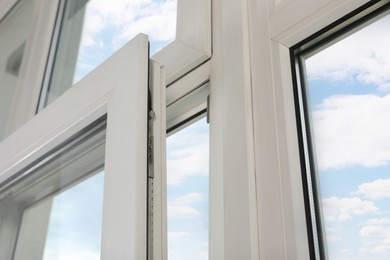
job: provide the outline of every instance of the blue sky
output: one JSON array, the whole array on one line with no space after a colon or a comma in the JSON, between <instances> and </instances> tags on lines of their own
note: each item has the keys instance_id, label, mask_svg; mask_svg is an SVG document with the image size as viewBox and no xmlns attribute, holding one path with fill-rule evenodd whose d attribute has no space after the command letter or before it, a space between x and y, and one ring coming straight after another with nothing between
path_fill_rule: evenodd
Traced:
<instances>
[{"instance_id":1,"label":"blue sky","mask_svg":"<svg viewBox=\"0 0 390 260\"><path fill-rule=\"evenodd\" d=\"M168 259L173 260L201 260L208 259L208 205L209 171L209 127L205 118L203 118L167 138L167 157L168 225Z\"/></svg>"},{"instance_id":2,"label":"blue sky","mask_svg":"<svg viewBox=\"0 0 390 260\"><path fill-rule=\"evenodd\" d=\"M107 0L90 0L87 5L81 38L79 54L78 55L73 83L77 82L138 34L143 33L149 35L151 56L176 38L176 18L177 0L115 0L107 4Z\"/></svg>"},{"instance_id":3,"label":"blue sky","mask_svg":"<svg viewBox=\"0 0 390 260\"><path fill-rule=\"evenodd\" d=\"M316 160L320 184L320 190L329 257L332 260L390 259L390 101L390 25L390 14L375 22L306 59L305 63L307 71L310 113L312 123Z\"/></svg>"},{"instance_id":4,"label":"blue sky","mask_svg":"<svg viewBox=\"0 0 390 260\"><path fill-rule=\"evenodd\" d=\"M52 199L52 206L44 253L43 260L100 260L101 229L102 218L103 196L104 172L102 171L85 180L59 194Z\"/></svg>"}]
</instances>

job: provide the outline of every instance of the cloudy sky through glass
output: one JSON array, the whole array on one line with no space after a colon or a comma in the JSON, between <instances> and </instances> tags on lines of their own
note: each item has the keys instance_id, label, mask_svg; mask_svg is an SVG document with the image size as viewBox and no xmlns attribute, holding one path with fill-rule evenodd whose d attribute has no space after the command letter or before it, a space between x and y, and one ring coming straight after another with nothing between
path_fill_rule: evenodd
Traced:
<instances>
[{"instance_id":1,"label":"cloudy sky through glass","mask_svg":"<svg viewBox=\"0 0 390 260\"><path fill-rule=\"evenodd\" d=\"M168 260L204 260L208 259L208 199L209 177L209 128L205 117L167 138L167 185L168 207L167 211L168 215Z\"/></svg>"},{"instance_id":2,"label":"cloudy sky through glass","mask_svg":"<svg viewBox=\"0 0 390 260\"><path fill-rule=\"evenodd\" d=\"M148 34L150 42L150 51L152 55L174 40L176 35L176 24L177 0L118 0L107 2L107 0L89 0L86 6L85 15L81 38L80 49L77 60L76 66L76 70L73 83L77 82L100 64L139 33Z\"/></svg>"},{"instance_id":3,"label":"cloudy sky through glass","mask_svg":"<svg viewBox=\"0 0 390 260\"><path fill-rule=\"evenodd\" d=\"M308 82L309 102L315 145L315 149L325 226L325 230L329 256L330 260L364 260L368 259L383 260L390 260L390 109L390 14L338 42L306 60Z\"/></svg>"}]
</instances>

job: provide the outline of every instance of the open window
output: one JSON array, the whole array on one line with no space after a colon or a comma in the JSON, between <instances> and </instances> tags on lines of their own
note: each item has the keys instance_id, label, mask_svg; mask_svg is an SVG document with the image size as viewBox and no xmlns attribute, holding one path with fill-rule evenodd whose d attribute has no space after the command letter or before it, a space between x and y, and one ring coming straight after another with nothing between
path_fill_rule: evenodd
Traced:
<instances>
[{"instance_id":1,"label":"open window","mask_svg":"<svg viewBox=\"0 0 390 260\"><path fill-rule=\"evenodd\" d=\"M26 42L18 47L10 57L9 71L22 75L15 93L16 100L10 106L9 119L6 130L7 135L20 136L29 131L34 133L30 139L13 137L4 141L3 152L15 142L20 143L13 148L15 153L21 153L23 147L30 147L25 151L27 159L17 158L17 154L11 153L5 159L1 182L8 182L12 176L20 174L20 169L7 168L11 164L16 167L27 162L32 163L66 143L76 133L94 122L99 117L83 115L88 108L80 103L91 103L93 98L102 103L97 113L100 117L107 113L107 141L110 135L110 106L110 94L102 93L117 93L120 88L113 85L120 73L130 73L129 65L123 62L114 64L113 59L120 59L117 54L105 61L112 53L104 53L97 51L87 54L94 59L105 57L91 65L80 63L85 54L79 49L95 40L84 35L83 31L99 24L96 6L105 7L100 0L83 1L61 0L36 0L33 11L32 29ZM144 6L159 12L155 5L166 5L169 19L177 20L176 32L168 44L150 48L149 52L155 62L149 66L149 84L161 87L150 89L151 97L147 110L150 121L148 125L148 148L156 153L149 162L149 170L159 167L159 171L164 170L165 160L165 132L181 126L190 119L205 113L209 91L209 81L211 49L211 0L193 1L170 1L144 1ZM150 223L148 223L148 254L163 257L166 249L165 217L165 175L149 173L146 192L149 205L148 211ZM3 17L28 1L3 0L0 4L0 22ZM69 187L66 185L51 194L53 198ZM41 147L32 144L34 138L46 144ZM60 125L64 126L66 138L54 131L60 131ZM109 31L102 32L108 40L113 38ZM28 205L41 204L40 200L33 200ZM165 84L169 84L168 93L165 99ZM52 129L43 130L49 121L54 121L49 124ZM131 110L128 105L124 105L121 110ZM128 118L124 111L118 118ZM75 185L82 179L75 178L74 183L69 186ZM142 33L142 21L138 21L139 29ZM31 119L26 127L15 131ZM127 134L117 132L115 136L126 136ZM115 50L121 47L123 41L115 46ZM94 9L88 10L90 4L95 4ZM97 83L95 87L81 87ZM110 160L105 152L104 161ZM22 52L24 61L19 63ZM72 118L63 116L74 113ZM85 112L75 112L77 108ZM91 96L87 97L87 88ZM107 176L105 167L102 171ZM98 45L105 42L94 42ZM84 123L83 117L88 117ZM88 21L87 14L92 20Z\"/></svg>"},{"instance_id":2,"label":"open window","mask_svg":"<svg viewBox=\"0 0 390 260\"><path fill-rule=\"evenodd\" d=\"M96 210L94 221L101 219L101 234L99 238L99 230L94 231L94 241L101 241L84 248L82 243L80 248L85 250L82 259L94 259L98 256L102 259L145 259L153 253L148 251L148 230L153 229L147 224L148 204L148 173L147 168L157 176L161 176L164 162L164 151L160 150L165 140L165 132L163 116L165 112L164 79L162 67L154 62L149 62L148 39L146 35L139 35L54 102L17 131L0 143L0 209L0 258L5 259L22 259L27 254L34 259L60 259L69 247L69 242L75 235L69 233L77 222L80 226L80 219ZM149 140L153 140L154 154L148 151ZM153 227L157 235L161 226L155 222ZM71 214L66 220L60 217L65 211ZM90 231L94 229L89 222L85 227ZM153 93L153 97L148 102L148 92ZM82 207L84 212L73 210ZM162 207L155 201L156 208ZM148 135L148 128L154 129ZM78 232L75 237L83 237ZM152 86L149 92L148 81ZM149 113L152 108L155 113ZM82 215L72 215L76 212Z\"/></svg>"},{"instance_id":3,"label":"open window","mask_svg":"<svg viewBox=\"0 0 390 260\"><path fill-rule=\"evenodd\" d=\"M167 226L167 250L168 260L189 259L209 259L209 207L210 203L209 194L209 152L210 148L209 139L209 128L207 108L207 103L209 92L209 85L205 84L167 107L167 169L166 180Z\"/></svg>"},{"instance_id":4,"label":"open window","mask_svg":"<svg viewBox=\"0 0 390 260\"><path fill-rule=\"evenodd\" d=\"M0 140L2 140L13 132L22 125L29 119L35 115L37 103L40 93L40 89L48 55L48 50L52 36L52 31L57 13L57 9L58 1L35 0L33 1L23 0L19 1L13 0L4 0L0 2L0 27L1 33L0 40L2 48L0 52L0 62L2 70L0 74L0 88L2 93L0 119L1 123Z\"/></svg>"},{"instance_id":5,"label":"open window","mask_svg":"<svg viewBox=\"0 0 390 260\"><path fill-rule=\"evenodd\" d=\"M118 48L138 33L144 33L149 35L151 42L150 52L153 59L165 66L167 86L171 83L203 63L211 57L211 21L210 8L211 4L209 0L195 1L170 0L160 1L121 1L108 7L104 1L94 0L83 1L68 0L60 2L59 9L53 41L50 52L50 56L40 99L39 110L49 104L76 83L113 53Z\"/></svg>"},{"instance_id":6,"label":"open window","mask_svg":"<svg viewBox=\"0 0 390 260\"><path fill-rule=\"evenodd\" d=\"M11 105L6 129L6 135L10 134L30 119L39 111L55 99L102 62L127 41L139 33L148 34L158 45L152 45L151 52L153 59L165 67L167 85L175 82L182 77L200 66L211 57L211 0L206 0L186 1L188 0L144 1L137 2L132 11L130 6L135 5L134 1L120 1L106 9L103 1L96 0L84 1L62 0L37 0L34 7L34 20L30 23L33 27L26 43L24 58L21 68L21 78L15 93L15 102ZM0 5L0 21L15 8L27 1L4 0ZM98 29L107 41L115 45L109 53L102 47L107 43L99 40L95 42L93 36ZM94 43L98 49L88 53L86 49L79 53L79 47L90 46ZM117 32L110 31L105 28L107 24L116 25ZM86 55L93 58L92 64L84 62ZM102 16L98 10L105 10L109 17ZM158 24L158 28L148 28L152 24ZM121 5L125 5L127 9L121 11ZM125 24L120 23L120 19L125 20ZM130 20L135 16L136 20Z\"/></svg>"}]
</instances>

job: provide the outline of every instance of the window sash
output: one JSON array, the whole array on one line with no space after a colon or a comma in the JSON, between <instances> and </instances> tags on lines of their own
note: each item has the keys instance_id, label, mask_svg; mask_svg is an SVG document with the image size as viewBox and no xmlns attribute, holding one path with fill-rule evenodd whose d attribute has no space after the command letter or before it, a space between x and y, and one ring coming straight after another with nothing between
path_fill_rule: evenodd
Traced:
<instances>
[{"instance_id":1,"label":"window sash","mask_svg":"<svg viewBox=\"0 0 390 260\"><path fill-rule=\"evenodd\" d=\"M41 92L47 90L41 90L43 83L45 71L50 71L45 67L51 63L47 61L53 58L49 56L51 46L56 40L55 35L60 23L56 21L61 10L61 6L65 0L38 0L36 8L36 14L34 22L34 29L26 47L25 61L22 70L23 76L18 88L16 95L18 99L12 109L11 114L12 119L7 127L7 134L12 133L36 114L39 104L39 99ZM171 84L186 74L192 71L206 61L211 58L211 0L198 0L194 1L178 0L177 23L176 39L153 56L152 58L159 63L165 66L166 82L167 85ZM0 21L13 6L17 4L17 0L4 0L0 7ZM181 96L176 96L177 100Z\"/></svg>"},{"instance_id":2,"label":"window sash","mask_svg":"<svg viewBox=\"0 0 390 260\"><path fill-rule=\"evenodd\" d=\"M146 259L146 168L147 160L146 156L147 128L148 56L148 38L144 35L139 35L73 88L62 96L54 103L31 120L0 144L0 185L4 183L32 163L67 140L100 117L106 114L107 118L106 153L105 158L105 177L101 259L117 259L121 258L136 259Z\"/></svg>"}]
</instances>

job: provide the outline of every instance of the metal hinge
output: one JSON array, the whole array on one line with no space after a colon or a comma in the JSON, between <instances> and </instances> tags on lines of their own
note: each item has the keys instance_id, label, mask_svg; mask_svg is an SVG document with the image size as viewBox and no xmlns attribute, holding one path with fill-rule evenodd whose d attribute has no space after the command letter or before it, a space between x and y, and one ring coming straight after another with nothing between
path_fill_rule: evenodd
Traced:
<instances>
[{"instance_id":1,"label":"metal hinge","mask_svg":"<svg viewBox=\"0 0 390 260\"><path fill-rule=\"evenodd\" d=\"M148 154L147 152L148 157L148 161L149 163L153 162L153 138L154 140L153 136L150 136L148 139Z\"/></svg>"},{"instance_id":2,"label":"metal hinge","mask_svg":"<svg viewBox=\"0 0 390 260\"><path fill-rule=\"evenodd\" d=\"M150 132L148 137L147 154L147 158L149 167L148 172L148 177L153 178L154 176L153 166L153 162L154 138L152 134L153 128L153 121L155 118L155 112L152 110L150 110L149 113L149 130Z\"/></svg>"},{"instance_id":3,"label":"metal hinge","mask_svg":"<svg viewBox=\"0 0 390 260\"><path fill-rule=\"evenodd\" d=\"M206 120L209 125L210 121L210 95L208 95L207 98L207 107Z\"/></svg>"}]
</instances>

